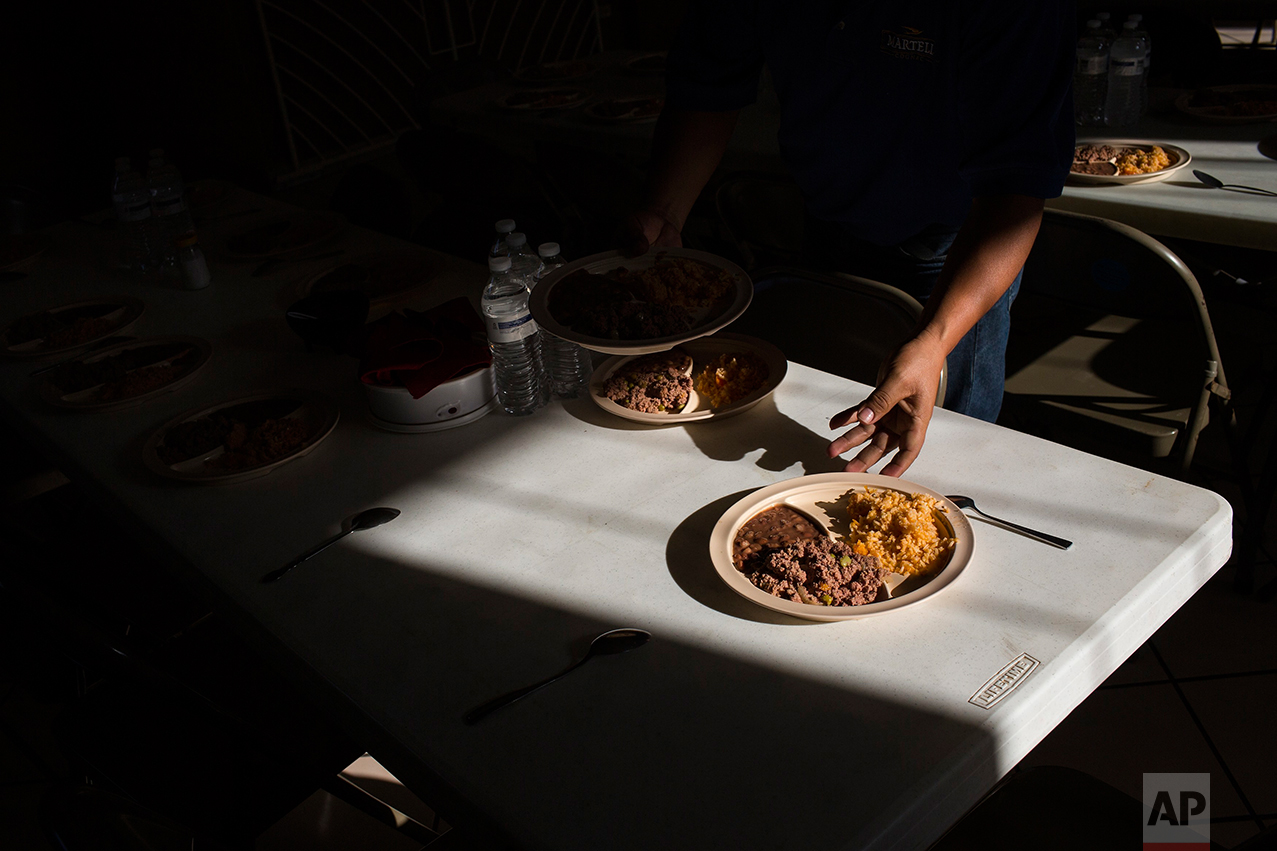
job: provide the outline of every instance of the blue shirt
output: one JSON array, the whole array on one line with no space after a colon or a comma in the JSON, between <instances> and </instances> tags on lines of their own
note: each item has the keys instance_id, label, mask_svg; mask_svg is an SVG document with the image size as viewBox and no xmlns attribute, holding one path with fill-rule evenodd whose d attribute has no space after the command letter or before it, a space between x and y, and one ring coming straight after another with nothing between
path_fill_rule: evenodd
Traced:
<instances>
[{"instance_id":1,"label":"blue shirt","mask_svg":"<svg viewBox=\"0 0 1277 851\"><path fill-rule=\"evenodd\" d=\"M1062 0L895 0L891 2L831 2L827 0L691 0L667 61L667 104L676 109L729 112L754 103L765 62L782 108L778 137L783 158L817 218L844 223L859 236L881 244L896 244L932 224L960 225L974 196L1010 193L1045 198L1059 196L1071 162L1074 141L1071 84L1074 49L1074 8Z\"/></svg>"}]
</instances>

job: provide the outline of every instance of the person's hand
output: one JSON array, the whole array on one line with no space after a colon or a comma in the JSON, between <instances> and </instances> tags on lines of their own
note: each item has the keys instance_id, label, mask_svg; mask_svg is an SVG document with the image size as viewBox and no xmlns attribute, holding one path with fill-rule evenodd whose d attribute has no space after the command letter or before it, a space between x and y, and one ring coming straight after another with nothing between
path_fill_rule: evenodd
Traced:
<instances>
[{"instance_id":1,"label":"person's hand","mask_svg":"<svg viewBox=\"0 0 1277 851\"><path fill-rule=\"evenodd\" d=\"M622 222L618 237L619 247L625 253L631 255L642 254L655 247L682 247L681 230L676 224L661 214L651 210L642 209L633 213Z\"/></svg>"},{"instance_id":2,"label":"person's hand","mask_svg":"<svg viewBox=\"0 0 1277 851\"><path fill-rule=\"evenodd\" d=\"M900 451L882 471L883 475L897 477L904 473L917 457L923 445L937 395L941 368L946 354L938 341L919 335L905 344L882 365L878 386L868 398L858 405L841 412L831 419L829 428L834 429L855 423L854 427L829 444L829 457L836 457L854 447L868 443L843 469L847 472L863 472L895 448Z\"/></svg>"}]
</instances>

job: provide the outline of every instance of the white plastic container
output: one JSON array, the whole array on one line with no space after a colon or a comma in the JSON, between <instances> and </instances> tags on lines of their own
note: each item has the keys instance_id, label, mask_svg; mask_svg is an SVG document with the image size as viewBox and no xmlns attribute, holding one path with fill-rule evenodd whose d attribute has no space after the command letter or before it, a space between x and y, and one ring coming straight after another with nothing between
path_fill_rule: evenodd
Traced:
<instances>
[{"instance_id":1,"label":"white plastic container","mask_svg":"<svg viewBox=\"0 0 1277 851\"><path fill-rule=\"evenodd\" d=\"M430 431L448 428L474 421L491 410L495 393L491 367L485 367L442 384L415 400L407 388L399 386L383 386L363 384L371 415L377 425L396 431Z\"/></svg>"}]
</instances>

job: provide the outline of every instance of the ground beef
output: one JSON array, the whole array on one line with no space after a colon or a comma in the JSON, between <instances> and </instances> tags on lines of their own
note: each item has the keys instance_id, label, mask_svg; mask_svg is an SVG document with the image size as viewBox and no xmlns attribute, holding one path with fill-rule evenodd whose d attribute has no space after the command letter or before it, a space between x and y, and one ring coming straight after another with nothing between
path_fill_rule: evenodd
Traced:
<instances>
[{"instance_id":1,"label":"ground beef","mask_svg":"<svg viewBox=\"0 0 1277 851\"><path fill-rule=\"evenodd\" d=\"M884 571L879 568L877 558L854 553L847 544L824 537L795 542L779 548L764 550L744 562L741 569L754 585L774 596L797 602L833 606L855 606L873 602L878 599L882 589Z\"/></svg>"},{"instance_id":2,"label":"ground beef","mask_svg":"<svg viewBox=\"0 0 1277 851\"><path fill-rule=\"evenodd\" d=\"M1074 158L1075 162L1090 163L1107 162L1113 160L1120 152L1116 146L1101 144L1089 144L1076 147Z\"/></svg>"},{"instance_id":3,"label":"ground beef","mask_svg":"<svg viewBox=\"0 0 1277 851\"><path fill-rule=\"evenodd\" d=\"M627 408L644 413L676 413L683 410L689 399L693 381L686 372L692 360L683 350L676 349L669 352L657 353L637 358L611 376L605 384L604 393L607 398Z\"/></svg>"}]
</instances>

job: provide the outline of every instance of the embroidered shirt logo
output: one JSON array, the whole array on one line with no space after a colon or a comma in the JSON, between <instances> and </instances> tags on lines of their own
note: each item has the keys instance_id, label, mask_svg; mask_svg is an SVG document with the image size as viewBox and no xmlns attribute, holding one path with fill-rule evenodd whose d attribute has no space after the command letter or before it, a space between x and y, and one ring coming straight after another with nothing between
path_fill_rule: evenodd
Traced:
<instances>
[{"instance_id":1,"label":"embroidered shirt logo","mask_svg":"<svg viewBox=\"0 0 1277 851\"><path fill-rule=\"evenodd\" d=\"M907 26L900 26L897 31L882 30L881 50L889 55L899 58L926 61L934 61L936 46L934 39L926 37L922 30Z\"/></svg>"},{"instance_id":2,"label":"embroidered shirt logo","mask_svg":"<svg viewBox=\"0 0 1277 851\"><path fill-rule=\"evenodd\" d=\"M968 702L983 709L990 709L1004 698L1041 664L1038 660L1027 654L1022 654L1005 666L970 697Z\"/></svg>"}]
</instances>

